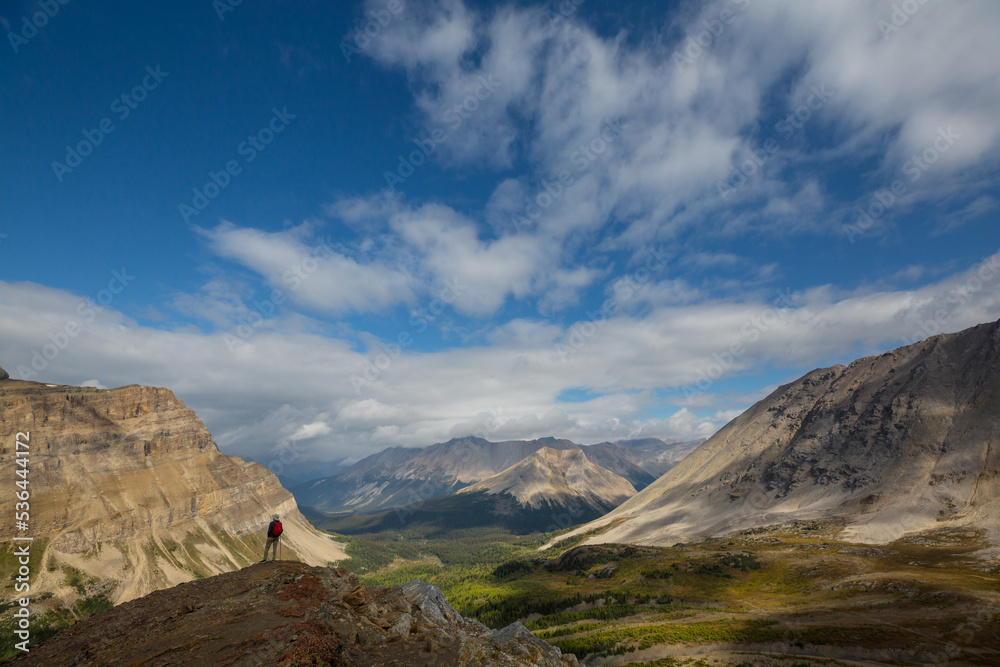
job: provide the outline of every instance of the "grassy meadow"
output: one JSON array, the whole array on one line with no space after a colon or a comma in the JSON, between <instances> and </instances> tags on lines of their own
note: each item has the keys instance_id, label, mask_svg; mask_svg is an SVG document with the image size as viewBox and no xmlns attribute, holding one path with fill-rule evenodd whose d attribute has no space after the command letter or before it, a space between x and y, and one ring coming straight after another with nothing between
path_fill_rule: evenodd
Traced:
<instances>
[{"instance_id":1,"label":"grassy meadow","mask_svg":"<svg viewBox=\"0 0 1000 667\"><path fill-rule=\"evenodd\" d=\"M807 522L756 530L728 538L675 546L581 545L579 537L546 551L538 550L554 533L519 535L500 527L450 531L418 522L380 522L378 532L363 532L356 517L325 522L348 544L346 566L371 584L391 586L419 578L439 586L457 610L495 629L519 620L540 637L574 654L586 665L814 665L1000 664L1000 571L972 555L985 546L975 534L951 532L876 547L838 541L839 526Z\"/></svg>"}]
</instances>

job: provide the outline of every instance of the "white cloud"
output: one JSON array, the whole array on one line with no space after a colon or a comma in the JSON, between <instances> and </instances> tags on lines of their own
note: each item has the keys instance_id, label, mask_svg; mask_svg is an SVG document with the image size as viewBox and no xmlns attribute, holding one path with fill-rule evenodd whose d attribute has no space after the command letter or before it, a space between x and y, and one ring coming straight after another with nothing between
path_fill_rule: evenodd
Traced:
<instances>
[{"instance_id":1,"label":"white cloud","mask_svg":"<svg viewBox=\"0 0 1000 667\"><path fill-rule=\"evenodd\" d=\"M202 232L209 240L214 251L221 256L237 262L263 276L273 288L279 289L295 303L320 312L334 313L379 311L392 305L414 301L410 277L401 271L376 261L364 263L343 254L328 239L320 238L310 241L308 227L304 226L281 232L267 232L249 228L241 228L226 222L213 229Z\"/></svg>"},{"instance_id":2,"label":"white cloud","mask_svg":"<svg viewBox=\"0 0 1000 667\"><path fill-rule=\"evenodd\" d=\"M377 378L356 392L349 376L362 374L374 357L356 352L346 341L288 330L261 331L231 354L220 334L151 329L107 309L80 331L36 376L39 381L79 384L99 373L108 387L136 383L170 387L202 417L224 450L267 462L290 444L301 460L364 456L391 445L427 445L481 426L491 417L493 439L554 435L589 442L641 435L685 438L705 436L745 405L734 405L712 385L689 406L659 402L652 392L691 385L738 341L746 351L732 360L722 377L733 377L743 370L787 365L790 374L903 344L910 338L957 330L1000 317L1000 256L991 257L992 271L980 264L921 288L844 294L827 286L796 292L779 311L772 306L773 295L743 301L704 299L697 303L661 304L642 316L616 315L582 339L581 345L561 360L556 343L571 345L574 331L542 320L516 320L497 326L489 344L429 352L406 351L380 369ZM0 283L0 361L13 377L24 376L39 349L76 316L80 296L28 283ZM596 397L578 404L557 399L569 388L589 391ZM706 418L692 412L696 404L715 412ZM641 417L652 406L667 417Z\"/></svg>"},{"instance_id":3,"label":"white cloud","mask_svg":"<svg viewBox=\"0 0 1000 667\"><path fill-rule=\"evenodd\" d=\"M311 423L300 426L288 439L293 442L312 439L321 436L331 434L331 427L324 421L316 421Z\"/></svg>"},{"instance_id":4,"label":"white cloud","mask_svg":"<svg viewBox=\"0 0 1000 667\"><path fill-rule=\"evenodd\" d=\"M899 29L884 39L877 22L890 19L897 6L887 1L799 2L718 0L675 19L682 38L664 45L662 36L629 40L624 34L603 38L574 17L553 25L539 8L507 7L486 16L457 1L414 3L418 10L400 16L370 53L381 64L406 70L428 133L482 76L497 72L505 84L474 113L463 119L458 140L444 151L449 161L508 166L518 149L532 167L532 173L499 183L486 217L495 228L538 191L534 181L574 167L574 152L598 137L608 120L621 119L624 135L576 174L571 196L563 196L541 214L538 233L565 242L570 234L628 220L620 241L633 248L689 225L744 232L748 225L771 232L818 231L815 220L837 211L814 176L787 166L880 156L884 173L873 175L873 186L934 143L940 129L951 126L962 135L924 176L921 189L943 180L964 178L973 191L983 186L961 170L995 164L995 148L1000 131L999 47L994 37L1000 22L1000 6L990 2L926 3ZM764 198L757 214L734 226L725 202L718 201L716 184L768 135L781 140L780 151L740 193L741 199ZM825 130L828 145L807 146L801 135L787 137L775 127L761 127L764 108L777 108L781 114L807 113L810 126ZM678 63L674 57L727 10L735 17L694 59ZM427 44L436 34L449 36L432 50Z\"/></svg>"},{"instance_id":5,"label":"white cloud","mask_svg":"<svg viewBox=\"0 0 1000 667\"><path fill-rule=\"evenodd\" d=\"M991 164L998 127L1000 58L970 57L970 44L985 55L997 51L992 36L1000 22L1000 10L990 3L927 4L886 40L877 25L894 11L892 3L860 0L839 3L720 0L679 12L663 33L603 37L573 15L554 24L540 7L505 6L487 14L456 0L431 0L410 3L365 50L378 64L405 72L422 125L412 138L422 140L445 125L447 138L435 153L445 166L508 167L518 160L528 166L512 176L504 170L482 211L459 210L445 203L414 200L395 193L340 199L326 210L366 236L349 255L339 248L293 298L300 304L330 313L377 312L402 302L418 308L458 281L467 288L449 303L462 315L483 317L495 314L511 299L532 305L545 317L579 304L581 294L608 272L602 253L643 251L652 243L671 245L692 228L698 232L685 249L692 266L733 265L734 257L702 246L741 235L835 234L854 203L838 200L826 187L826 166L878 159L881 165L870 176L872 190L885 186L913 154L935 144L939 129L954 126L961 135L899 200L894 215L929 201L963 198L987 203L981 171ZM211 232L214 248L280 285L288 269L308 251L301 230L271 234L229 226ZM719 189L766 139L778 139L778 149L735 192L720 198ZM647 287L648 299L659 304L696 302L699 290L679 279ZM690 60L676 60L727 9L734 19ZM812 146L805 130L786 133L775 119L786 115L826 138ZM779 265L756 267L755 284L780 276ZM478 99L468 97L490 76L502 82ZM454 111L466 99L473 99L475 110ZM867 233L872 236L886 230L887 218Z\"/></svg>"},{"instance_id":6,"label":"white cloud","mask_svg":"<svg viewBox=\"0 0 1000 667\"><path fill-rule=\"evenodd\" d=\"M273 233L226 223L202 233L214 252L261 277L298 307L280 310L232 353L219 333L149 328L106 308L48 362L38 351L77 314L81 296L28 283L0 283L0 359L12 376L38 358L43 381L168 385L201 414L225 450L266 460L281 445L306 458L358 457L390 445L423 445L489 426L494 438L557 435L587 442L640 435L687 438L707 435L742 408L708 381L705 391L673 405L657 400L657 392L696 385L719 365L721 379L776 366L799 370L998 318L997 274L976 286L976 268L911 289L873 287L847 292L816 277L776 310L762 286L780 280L782 267L711 246L738 236L830 233L831 221L852 207L825 178L828 165L876 165L864 178L878 188L949 125L961 135L897 205L950 202L954 212L942 232L996 209L993 181L1000 109L1000 5L991 2L925 3L906 25L884 39L877 25L895 10L888 0L719 1L687 5L662 32L603 36L575 17L551 25L541 9L512 4L485 15L457 0L411 2L366 49L378 64L405 73L420 125L414 140L444 126L447 138L434 155L442 164L496 175L496 185L482 210L392 193L341 198L326 208L362 237L351 246L321 245L316 222ZM402 304L419 310L438 299L477 326L476 346L406 352L375 366L379 340L367 331L340 340L297 311L335 315L382 313ZM607 319L561 322L587 291L615 295L614 281L659 244L685 253L669 270L650 278ZM198 295L175 295L172 306L182 313L225 331L251 307L255 296L241 275L213 274ZM769 135L781 138L780 148L726 203L716 188ZM735 8L735 20L696 57L679 65L672 56L711 21ZM784 138L773 121L806 105L809 130ZM745 272L743 283L715 274L700 282L677 270ZM920 265L890 279L919 281L941 269ZM557 399L567 389L583 389L595 397L577 404ZM834 95L808 110L811 94L825 85ZM611 266L611 255L633 257L624 268ZM514 227L514 214L533 219L525 230ZM359 339L372 343L366 355L352 345ZM484 94L482 80L491 76L499 83ZM368 371L370 384L351 382ZM472 98L476 108L455 109Z\"/></svg>"}]
</instances>

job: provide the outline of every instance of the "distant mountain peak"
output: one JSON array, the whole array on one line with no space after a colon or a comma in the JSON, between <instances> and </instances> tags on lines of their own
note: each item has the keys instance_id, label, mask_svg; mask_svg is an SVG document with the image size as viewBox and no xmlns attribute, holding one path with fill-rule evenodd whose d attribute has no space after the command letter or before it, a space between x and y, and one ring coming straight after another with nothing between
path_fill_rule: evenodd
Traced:
<instances>
[{"instance_id":1,"label":"distant mountain peak","mask_svg":"<svg viewBox=\"0 0 1000 667\"><path fill-rule=\"evenodd\" d=\"M388 509L398 508L448 494L497 474L541 449L582 451L589 461L626 479L636 490L644 488L681 459L699 443L666 444L663 440L647 439L642 447L624 448L614 443L579 445L569 440L550 436L534 440L489 441L477 436L464 436L421 448L392 447L371 455L331 476L297 484L293 490L299 502L322 514L349 512L373 513Z\"/></svg>"},{"instance_id":2,"label":"distant mountain peak","mask_svg":"<svg viewBox=\"0 0 1000 667\"><path fill-rule=\"evenodd\" d=\"M591 462L581 449L561 449L542 447L534 453L498 474L466 487L461 492L485 491L489 495L507 493L523 504L536 508L545 504L565 504L574 499L614 507L636 493L634 487L624 478Z\"/></svg>"},{"instance_id":3,"label":"distant mountain peak","mask_svg":"<svg viewBox=\"0 0 1000 667\"><path fill-rule=\"evenodd\" d=\"M445 442L439 444L447 445L451 445L465 443L485 444L489 444L489 441L478 436L472 435L466 435L468 436L454 437Z\"/></svg>"}]
</instances>

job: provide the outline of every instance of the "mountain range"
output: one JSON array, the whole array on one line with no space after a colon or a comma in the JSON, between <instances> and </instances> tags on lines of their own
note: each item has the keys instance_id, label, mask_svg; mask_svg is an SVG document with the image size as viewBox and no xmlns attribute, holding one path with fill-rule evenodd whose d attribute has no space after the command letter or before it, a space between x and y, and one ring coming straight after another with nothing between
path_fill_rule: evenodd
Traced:
<instances>
[{"instance_id":1,"label":"mountain range","mask_svg":"<svg viewBox=\"0 0 1000 667\"><path fill-rule=\"evenodd\" d=\"M586 542L667 545L725 535L790 521L829 521L842 526L842 539L877 544L940 529L959 529L1000 545L1000 325L999 321L936 337L876 356L813 371L778 389L736 418L666 474L608 514L563 537L599 531Z\"/></svg>"},{"instance_id":2,"label":"mountain range","mask_svg":"<svg viewBox=\"0 0 1000 667\"><path fill-rule=\"evenodd\" d=\"M405 527L417 527L426 534L435 535L479 527L503 528L515 534L555 531L602 516L635 494L635 488L627 479L591 461L581 449L560 449L544 447L504 470L452 493L417 502L407 506L370 514L337 515L314 518L320 527L347 535L399 530Z\"/></svg>"},{"instance_id":3,"label":"mountain range","mask_svg":"<svg viewBox=\"0 0 1000 667\"><path fill-rule=\"evenodd\" d=\"M636 490L644 488L704 440L668 443L654 438L582 446L565 439L547 438L493 442L478 437L464 437L422 448L393 447L365 458L339 473L297 486L292 489L299 503L320 515L350 512L371 513L408 506L452 493L503 471L543 448L582 451L589 461L627 480Z\"/></svg>"}]
</instances>

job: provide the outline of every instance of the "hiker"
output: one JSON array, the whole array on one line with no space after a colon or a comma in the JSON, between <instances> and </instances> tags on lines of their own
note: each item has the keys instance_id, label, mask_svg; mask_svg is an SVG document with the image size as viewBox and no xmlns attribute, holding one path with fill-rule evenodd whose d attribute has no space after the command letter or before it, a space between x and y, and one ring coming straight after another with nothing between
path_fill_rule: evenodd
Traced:
<instances>
[{"instance_id":1,"label":"hiker","mask_svg":"<svg viewBox=\"0 0 1000 667\"><path fill-rule=\"evenodd\" d=\"M268 550L273 548L272 553L272 562L277 558L278 543L283 530L282 524L279 520L279 515L274 514L268 528L264 556L261 563L267 562Z\"/></svg>"}]
</instances>

